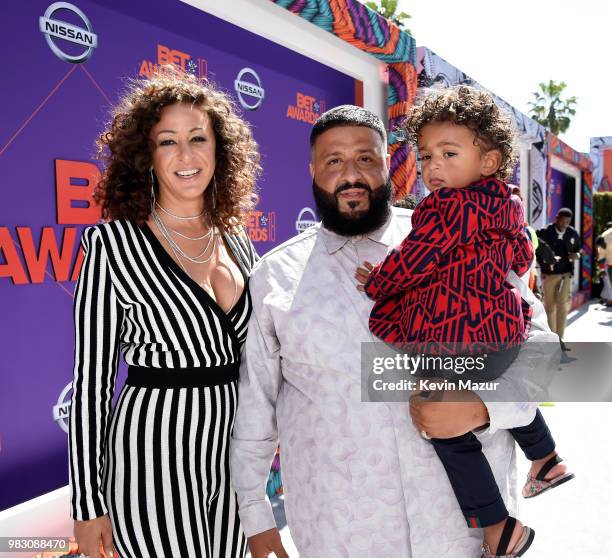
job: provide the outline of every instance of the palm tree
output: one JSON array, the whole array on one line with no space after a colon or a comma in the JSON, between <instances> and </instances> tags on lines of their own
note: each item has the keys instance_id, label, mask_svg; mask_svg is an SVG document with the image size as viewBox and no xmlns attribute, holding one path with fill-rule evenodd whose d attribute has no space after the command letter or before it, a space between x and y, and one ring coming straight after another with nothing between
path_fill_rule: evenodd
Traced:
<instances>
[{"instance_id":1,"label":"palm tree","mask_svg":"<svg viewBox=\"0 0 612 558\"><path fill-rule=\"evenodd\" d=\"M410 34L410 30L405 27L404 21L410 18L411 16L404 12L396 13L397 10L398 0L378 0L378 2L370 1L365 2L365 5L369 8L379 13L380 15L396 24L400 28L404 31Z\"/></svg>"},{"instance_id":2,"label":"palm tree","mask_svg":"<svg viewBox=\"0 0 612 558\"><path fill-rule=\"evenodd\" d=\"M565 82L556 82L550 79L548 83L543 82L539 83L539 90L532 93L534 99L529 102L531 115L537 122L546 127L555 134L566 132L569 127L571 122L571 118L576 112L575 107L577 103L577 98L573 96L566 99L561 98L563 92L567 86Z\"/></svg>"}]
</instances>

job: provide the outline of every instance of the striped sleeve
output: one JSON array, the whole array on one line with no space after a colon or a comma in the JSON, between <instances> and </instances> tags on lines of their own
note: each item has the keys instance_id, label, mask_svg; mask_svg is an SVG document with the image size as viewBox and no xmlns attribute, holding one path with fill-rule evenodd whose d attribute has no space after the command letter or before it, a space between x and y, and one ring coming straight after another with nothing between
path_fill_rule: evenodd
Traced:
<instances>
[{"instance_id":1,"label":"striped sleeve","mask_svg":"<svg viewBox=\"0 0 612 558\"><path fill-rule=\"evenodd\" d=\"M120 331L123 315L111 279L108 261L99 228L91 227L84 231L82 242L84 257L74 296L75 359L69 435L71 505L71 517L76 520L89 520L108 513L103 494L103 471L105 450L117 369Z\"/></svg>"},{"instance_id":2,"label":"striped sleeve","mask_svg":"<svg viewBox=\"0 0 612 558\"><path fill-rule=\"evenodd\" d=\"M249 256L251 267L252 268L255 264L260 258L260 257L255 248L246 230L244 230L242 237L247 251Z\"/></svg>"},{"instance_id":3,"label":"striped sleeve","mask_svg":"<svg viewBox=\"0 0 612 558\"><path fill-rule=\"evenodd\" d=\"M228 237L231 242L234 253L238 256L248 272L252 269L255 264L260 258L256 251L254 246L251 241L246 230L243 228L239 234Z\"/></svg>"}]
</instances>

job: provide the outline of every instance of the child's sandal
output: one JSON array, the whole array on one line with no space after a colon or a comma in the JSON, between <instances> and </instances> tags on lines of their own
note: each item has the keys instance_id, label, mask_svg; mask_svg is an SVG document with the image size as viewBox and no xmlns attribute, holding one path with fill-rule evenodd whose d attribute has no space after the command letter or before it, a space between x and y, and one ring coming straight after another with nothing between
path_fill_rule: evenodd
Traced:
<instances>
[{"instance_id":1,"label":"child's sandal","mask_svg":"<svg viewBox=\"0 0 612 558\"><path fill-rule=\"evenodd\" d=\"M546 462L535 477L529 474L526 482L522 490L522 494L524 498L532 498L539 495L548 490L556 487L567 482L575 477L574 473L567 472L549 480L544 480L544 477L549 473L552 468L564 460L557 455L555 455Z\"/></svg>"},{"instance_id":2,"label":"child's sandal","mask_svg":"<svg viewBox=\"0 0 612 558\"><path fill-rule=\"evenodd\" d=\"M523 526L523 532L521 538L512 551L508 554L508 548L516 523L516 518L509 516L504 526L497 550L498 554L492 554L490 548L487 543L483 543L482 548L482 553L481 558L516 558L524 555L531 545L535 536L535 531L527 526Z\"/></svg>"}]
</instances>

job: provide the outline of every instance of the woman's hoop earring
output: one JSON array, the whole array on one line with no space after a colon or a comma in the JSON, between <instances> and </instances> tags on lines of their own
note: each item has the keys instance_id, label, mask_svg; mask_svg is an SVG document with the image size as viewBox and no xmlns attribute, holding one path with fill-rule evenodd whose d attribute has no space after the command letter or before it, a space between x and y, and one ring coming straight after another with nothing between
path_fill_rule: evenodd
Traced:
<instances>
[{"instance_id":1,"label":"woman's hoop earring","mask_svg":"<svg viewBox=\"0 0 612 558\"><path fill-rule=\"evenodd\" d=\"M155 198L154 185L155 181L154 180L154 174L152 165L149 169L150 178L151 182L151 195L152 205L156 204L155 203Z\"/></svg>"},{"instance_id":2,"label":"woman's hoop earring","mask_svg":"<svg viewBox=\"0 0 612 558\"><path fill-rule=\"evenodd\" d=\"M215 210L216 206L216 197L217 191L216 178L213 174L213 181L212 198L212 202L213 210Z\"/></svg>"}]
</instances>

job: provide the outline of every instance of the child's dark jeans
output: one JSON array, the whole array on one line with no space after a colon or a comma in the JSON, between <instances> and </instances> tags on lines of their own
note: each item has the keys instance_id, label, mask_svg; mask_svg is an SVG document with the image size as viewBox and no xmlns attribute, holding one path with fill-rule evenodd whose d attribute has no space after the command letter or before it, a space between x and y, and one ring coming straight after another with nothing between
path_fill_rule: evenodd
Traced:
<instances>
[{"instance_id":1,"label":"child's dark jeans","mask_svg":"<svg viewBox=\"0 0 612 558\"><path fill-rule=\"evenodd\" d=\"M432 439L431 441L437 454L442 462L462 511L467 521L468 527L475 528L490 526L504 520L509 515L489 464L483 452L480 442L472 431L460 436L447 439ZM529 425L508 430L530 461L541 459L555 450L555 443L542 415L538 408L535 418ZM492 380L502 375L518 354L518 347L499 355L489 355L486 380Z\"/></svg>"}]
</instances>

